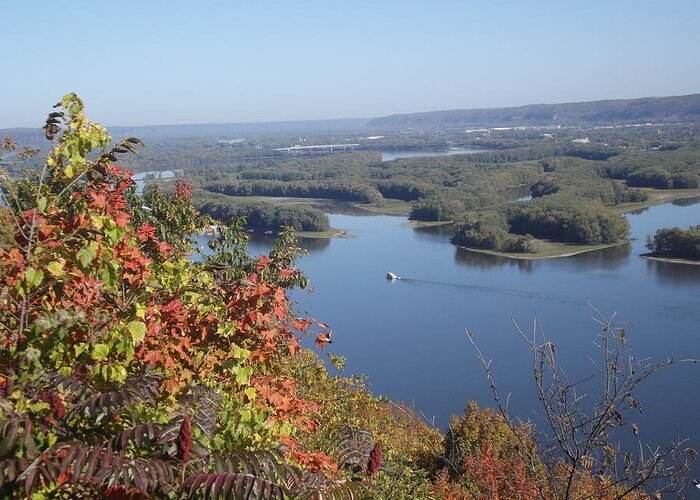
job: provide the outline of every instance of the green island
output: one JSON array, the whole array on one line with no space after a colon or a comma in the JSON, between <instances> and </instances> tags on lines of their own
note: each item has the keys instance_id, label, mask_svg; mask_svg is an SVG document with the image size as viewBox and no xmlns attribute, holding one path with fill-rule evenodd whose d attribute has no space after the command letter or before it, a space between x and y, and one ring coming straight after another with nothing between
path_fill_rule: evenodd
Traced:
<instances>
[{"instance_id":1,"label":"green island","mask_svg":"<svg viewBox=\"0 0 700 500\"><path fill-rule=\"evenodd\" d=\"M274 130L228 126L232 134L245 134L245 140L215 140L227 130L226 126L175 126L165 138L147 128L126 130L145 133L148 145L133 162L136 171L157 172L167 168L193 181L193 202L200 211L224 221L243 215L249 230L275 233L290 226L300 235L326 238L345 234L329 226L327 212L407 215L413 227L453 222L453 244L506 256L546 258L599 249L626 241L629 228L622 214L672 200L699 195L700 145L694 125L665 117L660 101L640 100L544 106L541 126L533 123L471 129L477 113L442 112L392 117L363 122L339 121L304 125L304 146L294 144L301 139L292 125L281 125ZM664 105L689 117L698 96L667 98ZM583 118L609 107L607 123L592 123ZM572 117L567 126L550 124L553 115ZM655 126L625 118L632 109L638 117L646 116ZM172 181L149 181L151 188L172 189ZM325 143L351 144L339 151L323 150ZM392 161L382 161L382 151L404 153ZM407 122L418 128L405 129Z\"/></svg>"},{"instance_id":2,"label":"green island","mask_svg":"<svg viewBox=\"0 0 700 500\"><path fill-rule=\"evenodd\" d=\"M641 255L648 259L660 260L668 262L686 263L700 265L700 225L696 225L684 230L678 227L659 229L654 235L650 235L647 240L646 246L652 253Z\"/></svg>"},{"instance_id":3,"label":"green island","mask_svg":"<svg viewBox=\"0 0 700 500\"><path fill-rule=\"evenodd\" d=\"M199 210L221 219L244 214L250 227L267 231L290 225L303 236L327 237L343 233L331 230L323 211L408 215L412 227L454 223L453 244L509 257L536 258L562 257L624 243L629 227L621 214L665 202L700 195L698 158L700 146L684 125L666 127L661 134L655 129L626 129L560 130L537 134L530 130L511 130L477 138L455 130L420 134L422 141L435 141L420 148L473 147L488 138L489 151L458 155L408 157L383 162L378 151L366 150L319 155L267 158L263 160L232 161L225 166L219 158L209 164L205 159L183 170L195 183L194 200ZM415 147L411 138L391 137L392 147ZM577 142L579 135L587 135L587 143ZM517 201L527 195L528 201Z\"/></svg>"}]
</instances>

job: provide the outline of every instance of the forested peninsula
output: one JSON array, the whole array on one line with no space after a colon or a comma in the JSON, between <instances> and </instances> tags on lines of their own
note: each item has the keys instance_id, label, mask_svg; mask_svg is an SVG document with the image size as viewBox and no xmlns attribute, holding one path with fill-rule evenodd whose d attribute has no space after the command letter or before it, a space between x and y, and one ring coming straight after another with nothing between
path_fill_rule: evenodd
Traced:
<instances>
[{"instance_id":1,"label":"forested peninsula","mask_svg":"<svg viewBox=\"0 0 700 500\"><path fill-rule=\"evenodd\" d=\"M225 125L122 129L143 132L152 140L133 162L137 171L173 170L193 181L193 204L205 213L225 221L244 215L247 229L268 232L290 227L299 232L333 235L326 213L337 209L370 213L406 214L412 221L453 223L452 243L469 248L534 258L568 254L623 242L628 237L628 226L621 213L670 199L700 194L700 143L696 126L682 121L691 118L698 95L667 98L557 105L552 108L580 125L505 126L458 129L431 122L423 123L420 129L397 129L380 121L331 121L263 126ZM414 151L422 155L383 161L383 151ZM503 116L523 111L504 109L486 110L501 125L509 125ZM36 137L27 130L18 130L19 136L31 145L41 146ZM148 182L151 189L173 190L167 182ZM338 151L324 150L323 144L349 144ZM5 161L5 169L17 174L17 161ZM658 119L659 124L633 122L644 117ZM585 117L607 125L586 126ZM246 136L240 139L225 139L234 133ZM28 165L38 168L37 159L28 159ZM452 154L463 148L471 154Z\"/></svg>"},{"instance_id":2,"label":"forested peninsula","mask_svg":"<svg viewBox=\"0 0 700 500\"><path fill-rule=\"evenodd\" d=\"M658 191L686 196L698 189L698 143L689 143L665 149L645 150L593 145L548 144L541 141L524 141L521 145L492 152L452 156L405 158L383 162L377 153L363 151L316 157L272 160L263 165L240 164L231 169L193 169L188 171L198 186L195 199L205 212L222 217L225 204L231 214L253 210L271 212L270 203L286 210L296 201L301 213L276 216L279 221L288 221L298 230L327 230L327 223L318 207L326 200L379 210L400 201L410 219L416 221L454 221L453 243L468 247L502 252L535 255L542 249L561 244L560 253L568 253L567 245L588 246L607 245L621 242L628 236L628 224L619 213L626 207L652 204ZM528 189L532 200L521 202L513 200L514 193ZM268 229L276 223L274 217L265 219L253 215L252 220L268 220L254 225Z\"/></svg>"}]
</instances>

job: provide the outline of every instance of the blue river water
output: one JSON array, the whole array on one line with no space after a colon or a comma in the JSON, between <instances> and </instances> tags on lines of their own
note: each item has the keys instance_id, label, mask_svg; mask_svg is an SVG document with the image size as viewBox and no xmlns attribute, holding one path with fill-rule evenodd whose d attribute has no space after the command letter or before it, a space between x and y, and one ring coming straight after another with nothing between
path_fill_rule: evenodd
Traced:
<instances>
[{"instance_id":1,"label":"blue river water","mask_svg":"<svg viewBox=\"0 0 700 500\"><path fill-rule=\"evenodd\" d=\"M621 321L635 322L626 328L628 344L638 359L700 358L700 266L652 261L640 257L646 236L660 227L700 224L700 199L661 205L627 216L632 226L632 242L624 246L565 258L542 260L516 260L475 253L453 246L448 240L449 228L408 228L403 217L329 215L333 227L347 229L354 238L303 241L309 253L299 264L310 279L314 292L293 291L298 312L328 323L334 331L332 352L348 357L346 372L367 374L374 392L415 405L415 409L444 429L451 414L459 414L471 399L482 405L494 404L482 367L464 333L469 328L487 358L493 359L492 369L502 395L510 394L511 414L541 423L527 345L515 330L514 323L531 333L534 318L539 318L547 336L556 344L560 361L572 379L594 373L590 359L600 354L593 344L599 331L590 304ZM691 438L690 444L700 448L700 364L682 364L664 369L642 385L636 397L644 406L644 414L634 416L642 439L651 444L663 444L679 436ZM260 253L268 250L270 241L252 241L250 251ZM384 278L389 270L405 278L391 283ZM628 427L620 437L629 444L635 439Z\"/></svg>"}]
</instances>

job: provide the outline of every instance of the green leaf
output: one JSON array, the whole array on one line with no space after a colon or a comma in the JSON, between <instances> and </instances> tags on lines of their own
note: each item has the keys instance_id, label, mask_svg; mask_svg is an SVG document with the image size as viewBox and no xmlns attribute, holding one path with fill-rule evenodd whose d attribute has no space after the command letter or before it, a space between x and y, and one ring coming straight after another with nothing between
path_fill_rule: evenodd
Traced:
<instances>
[{"instance_id":1,"label":"green leaf","mask_svg":"<svg viewBox=\"0 0 700 500\"><path fill-rule=\"evenodd\" d=\"M44 275L43 271L39 270L35 270L34 268L28 267L25 271L25 281L29 289L30 288L37 286L43 281Z\"/></svg>"},{"instance_id":2,"label":"green leaf","mask_svg":"<svg viewBox=\"0 0 700 500\"><path fill-rule=\"evenodd\" d=\"M239 385L243 385L248 383L252 374L253 368L250 366L243 367L239 367L236 374L236 381Z\"/></svg>"},{"instance_id":3,"label":"green leaf","mask_svg":"<svg viewBox=\"0 0 700 500\"><path fill-rule=\"evenodd\" d=\"M44 213L46 209L47 204L47 200L48 201L46 197L40 197L37 203L37 207L40 213Z\"/></svg>"},{"instance_id":4,"label":"green leaf","mask_svg":"<svg viewBox=\"0 0 700 500\"><path fill-rule=\"evenodd\" d=\"M109 353L110 349L108 345L104 344L95 344L93 348L92 359L97 360L101 360L105 358Z\"/></svg>"},{"instance_id":5,"label":"green leaf","mask_svg":"<svg viewBox=\"0 0 700 500\"><path fill-rule=\"evenodd\" d=\"M89 344L85 343L79 343L74 346L74 350L76 357L78 357L89 348Z\"/></svg>"},{"instance_id":6,"label":"green leaf","mask_svg":"<svg viewBox=\"0 0 700 500\"><path fill-rule=\"evenodd\" d=\"M30 403L26 406L30 411L34 413L38 413L44 410L48 410L51 406L47 403L43 402L33 402L35 403Z\"/></svg>"},{"instance_id":7,"label":"green leaf","mask_svg":"<svg viewBox=\"0 0 700 500\"><path fill-rule=\"evenodd\" d=\"M104 269L101 276L104 283L107 287L111 287L114 282L113 278L112 280L112 275L109 269Z\"/></svg>"},{"instance_id":8,"label":"green leaf","mask_svg":"<svg viewBox=\"0 0 700 500\"><path fill-rule=\"evenodd\" d=\"M242 360L246 360L250 355L251 353L248 349L242 348L236 345L234 345L232 351L232 356L236 359Z\"/></svg>"},{"instance_id":9,"label":"green leaf","mask_svg":"<svg viewBox=\"0 0 700 500\"><path fill-rule=\"evenodd\" d=\"M139 321L133 321L128 324L127 328L131 335L134 344L139 344L144 340L147 330L146 326L143 322Z\"/></svg>"},{"instance_id":10,"label":"green leaf","mask_svg":"<svg viewBox=\"0 0 700 500\"><path fill-rule=\"evenodd\" d=\"M136 305L135 303L135 316L141 319L145 319L146 306L142 304L137 303Z\"/></svg>"},{"instance_id":11,"label":"green leaf","mask_svg":"<svg viewBox=\"0 0 700 500\"><path fill-rule=\"evenodd\" d=\"M97 252L98 244L95 242L91 242L90 244L84 247L79 251L78 250L77 256L81 263L82 267L86 267L95 259Z\"/></svg>"},{"instance_id":12,"label":"green leaf","mask_svg":"<svg viewBox=\"0 0 700 500\"><path fill-rule=\"evenodd\" d=\"M252 401L254 401L257 395L257 391L252 387L247 387L244 392L247 397Z\"/></svg>"}]
</instances>

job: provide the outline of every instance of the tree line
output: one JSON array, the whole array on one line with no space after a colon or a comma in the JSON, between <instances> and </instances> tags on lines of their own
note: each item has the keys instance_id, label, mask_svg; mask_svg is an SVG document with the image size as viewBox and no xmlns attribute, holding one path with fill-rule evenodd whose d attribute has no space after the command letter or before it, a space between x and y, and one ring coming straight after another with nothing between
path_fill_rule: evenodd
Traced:
<instances>
[{"instance_id":1,"label":"tree line","mask_svg":"<svg viewBox=\"0 0 700 500\"><path fill-rule=\"evenodd\" d=\"M234 182L220 181L205 183L203 189L215 193L221 193L231 196L258 196L312 198L325 198L334 200L381 204L383 198L377 190L363 183L348 181L310 181L304 182L292 181L288 182L276 181L264 181L246 181Z\"/></svg>"},{"instance_id":2,"label":"tree line","mask_svg":"<svg viewBox=\"0 0 700 500\"><path fill-rule=\"evenodd\" d=\"M700 260L700 225L694 225L685 230L678 227L659 229L653 236L649 236L647 240L646 247L656 256L685 259Z\"/></svg>"},{"instance_id":3,"label":"tree line","mask_svg":"<svg viewBox=\"0 0 700 500\"><path fill-rule=\"evenodd\" d=\"M243 217L245 221L245 228L277 232L286 227L291 227L298 231L326 231L330 229L330 224L327 216L319 210L309 206L301 205L275 205L271 203L237 200L224 195L199 191L193 194L193 204L200 212L225 223L233 219Z\"/></svg>"}]
</instances>

